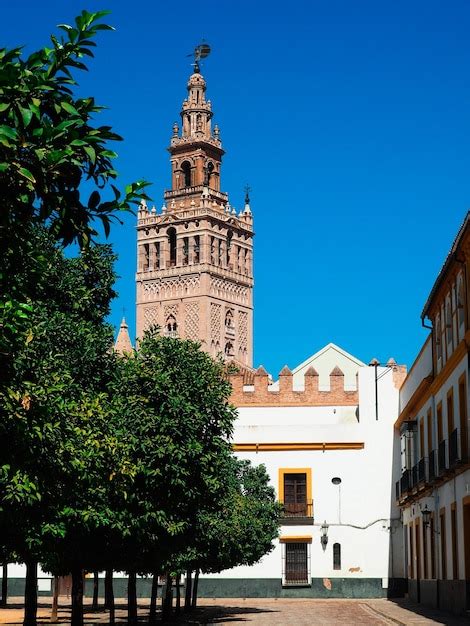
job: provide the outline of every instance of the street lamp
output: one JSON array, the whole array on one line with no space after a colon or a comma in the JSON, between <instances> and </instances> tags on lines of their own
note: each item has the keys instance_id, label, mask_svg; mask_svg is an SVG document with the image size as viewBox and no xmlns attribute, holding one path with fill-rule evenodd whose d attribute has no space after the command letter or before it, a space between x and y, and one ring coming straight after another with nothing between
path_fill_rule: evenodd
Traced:
<instances>
[{"instance_id":1,"label":"street lamp","mask_svg":"<svg viewBox=\"0 0 470 626\"><path fill-rule=\"evenodd\" d=\"M325 520L321 527L322 534L320 538L321 543L323 550L327 550L326 549L328 542L328 535L327 537L329 527Z\"/></svg>"}]
</instances>

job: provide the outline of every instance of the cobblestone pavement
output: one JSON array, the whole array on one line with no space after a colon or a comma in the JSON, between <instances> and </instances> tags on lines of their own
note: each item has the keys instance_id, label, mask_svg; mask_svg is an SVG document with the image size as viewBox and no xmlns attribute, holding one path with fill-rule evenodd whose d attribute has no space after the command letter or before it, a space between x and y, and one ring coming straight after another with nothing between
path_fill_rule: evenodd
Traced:
<instances>
[{"instance_id":1,"label":"cobblestone pavement","mask_svg":"<svg viewBox=\"0 0 470 626\"><path fill-rule=\"evenodd\" d=\"M408 625L416 626L438 624L449 626L470 626L469 618L456 617L449 614L415 605L406 600L391 601L387 600L368 600L262 599L202 599L196 612L188 618L183 614L180 619L170 622L175 625L202 625L233 624L257 626L337 626ZM7 609L0 609L0 624L21 624L23 616L22 598L11 598ZM103 611L96 613L87 612L85 616L85 625L98 626L108 623L108 614ZM50 624L50 599L40 597L39 620L40 624ZM67 624L71 618L67 598L61 598L61 605L59 611L59 624ZM121 626L126 623L126 612L125 601L117 601L116 622ZM148 600L140 600L139 617L141 625L146 623L148 607Z\"/></svg>"}]
</instances>

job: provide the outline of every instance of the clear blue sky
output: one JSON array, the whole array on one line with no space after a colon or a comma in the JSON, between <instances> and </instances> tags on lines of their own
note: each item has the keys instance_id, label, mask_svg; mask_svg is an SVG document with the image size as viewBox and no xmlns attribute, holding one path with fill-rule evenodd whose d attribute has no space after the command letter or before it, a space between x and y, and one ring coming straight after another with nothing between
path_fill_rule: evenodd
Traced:
<instances>
[{"instance_id":1,"label":"clear blue sky","mask_svg":"<svg viewBox=\"0 0 470 626\"><path fill-rule=\"evenodd\" d=\"M426 335L420 324L420 312L470 202L470 3L462 1L317 1L289 2L243 0L167 1L101 1L28 0L2 3L1 45L26 44L27 51L48 43L48 36L59 22L68 22L82 9L113 9L108 21L117 27L115 33L102 33L90 73L80 77L82 95L93 95L110 109L100 116L126 138L117 148L122 185L141 177L153 182L151 193L158 207L171 178L167 148L173 121L177 119L191 67L186 56L203 36L214 49L203 70L226 152L221 185L237 208L241 208L245 182L251 184L255 229L255 361L276 374L286 362L291 368L331 340L363 360L393 358L410 366ZM124 306L131 330L134 326L135 221L130 216L123 227L114 227L111 238L120 257L118 265L120 297L113 308L112 322L118 325Z\"/></svg>"}]
</instances>

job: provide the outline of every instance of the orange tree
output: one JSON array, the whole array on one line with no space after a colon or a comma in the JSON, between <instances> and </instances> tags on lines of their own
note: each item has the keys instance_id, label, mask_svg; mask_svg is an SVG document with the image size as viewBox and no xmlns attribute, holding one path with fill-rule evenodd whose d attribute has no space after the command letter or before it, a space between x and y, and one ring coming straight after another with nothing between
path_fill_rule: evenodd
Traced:
<instances>
[{"instance_id":1,"label":"orange tree","mask_svg":"<svg viewBox=\"0 0 470 626\"><path fill-rule=\"evenodd\" d=\"M73 91L77 85L74 73L78 70L86 70L85 59L93 56L94 40L99 31L113 29L99 20L108 12L91 13L84 11L76 18L73 26L63 24L59 26L66 34L62 37L51 36L51 44L23 58L22 49L0 49L0 221L0 356L4 370L18 341L22 341L29 327L28 320L31 305L28 288L41 271L41 255L28 250L28 227L33 224L46 224L55 240L65 245L76 241L83 248L96 233L96 222L102 223L106 233L121 211L126 211L143 197L144 182L130 183L123 194L112 184L118 176L113 164L116 154L108 144L122 138L109 126L96 124L93 119L102 109L92 97L78 98ZM20 282L16 278L20 266L27 268L29 280ZM87 180L86 194L82 185Z\"/></svg>"}]
</instances>

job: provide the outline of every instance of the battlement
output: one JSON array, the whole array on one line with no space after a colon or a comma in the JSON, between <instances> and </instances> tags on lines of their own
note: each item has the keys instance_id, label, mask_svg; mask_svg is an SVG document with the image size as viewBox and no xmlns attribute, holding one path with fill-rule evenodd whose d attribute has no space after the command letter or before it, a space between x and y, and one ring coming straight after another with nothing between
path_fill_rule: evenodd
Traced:
<instances>
[{"instance_id":1,"label":"battlement","mask_svg":"<svg viewBox=\"0 0 470 626\"><path fill-rule=\"evenodd\" d=\"M229 375L232 386L231 402L237 407L266 406L353 406L358 404L358 390L344 390L344 374L339 367L335 367L330 374L330 389L326 391L319 390L319 374L312 366L304 374L304 390L293 390L293 375L287 366L282 369L279 375L279 384L275 387L270 383L269 375L261 365L251 376L250 385L245 384L247 376L242 372Z\"/></svg>"}]
</instances>

